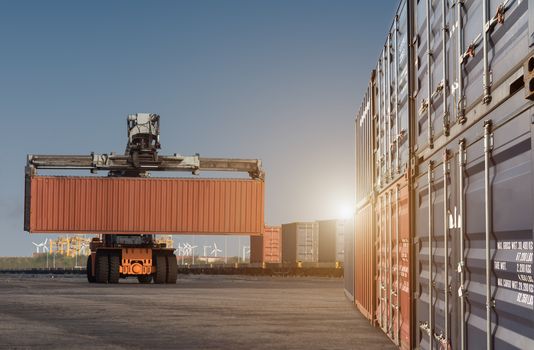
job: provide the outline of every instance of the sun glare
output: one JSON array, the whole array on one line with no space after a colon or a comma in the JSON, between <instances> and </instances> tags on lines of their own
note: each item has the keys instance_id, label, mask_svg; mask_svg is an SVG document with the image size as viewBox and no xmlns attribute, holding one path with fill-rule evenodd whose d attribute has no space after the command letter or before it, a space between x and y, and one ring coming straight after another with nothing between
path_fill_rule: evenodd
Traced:
<instances>
[{"instance_id":1,"label":"sun glare","mask_svg":"<svg viewBox=\"0 0 534 350\"><path fill-rule=\"evenodd\" d=\"M347 219L351 217L353 213L353 210L351 206L346 204L341 206L340 207L338 211L338 218L341 219Z\"/></svg>"}]
</instances>

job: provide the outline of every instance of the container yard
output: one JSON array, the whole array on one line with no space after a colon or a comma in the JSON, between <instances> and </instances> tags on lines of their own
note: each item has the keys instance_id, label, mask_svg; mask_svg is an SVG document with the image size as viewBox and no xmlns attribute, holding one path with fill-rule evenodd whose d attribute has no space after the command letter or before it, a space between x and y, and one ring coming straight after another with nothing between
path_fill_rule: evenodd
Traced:
<instances>
[{"instance_id":1,"label":"container yard","mask_svg":"<svg viewBox=\"0 0 534 350\"><path fill-rule=\"evenodd\" d=\"M58 277L54 279L22 276L1 275L0 280L0 308L3 322L0 331L3 348L45 348L86 349L103 348L122 349L126 348L237 349L270 349L277 348L292 349L315 348L347 349L357 342L368 349L396 349L377 329L370 329L366 320L350 307L341 292L341 279L300 278L294 279L285 278L205 275L179 278L177 285L147 286L127 283L112 285L93 284L88 288L86 280L79 278ZM132 316L132 305L134 305L142 319ZM20 337L20 328L33 335L28 337ZM155 314L154 310L166 310ZM102 318L102 314L114 316Z\"/></svg>"},{"instance_id":2,"label":"container yard","mask_svg":"<svg viewBox=\"0 0 534 350\"><path fill-rule=\"evenodd\" d=\"M534 123L534 0L398 0L386 2L304 1L103 2L99 0L89 3L3 3L0 19L4 55L0 65L4 148L0 181L0 349L350 349L491 350L534 349L534 163L532 127Z\"/></svg>"}]
</instances>

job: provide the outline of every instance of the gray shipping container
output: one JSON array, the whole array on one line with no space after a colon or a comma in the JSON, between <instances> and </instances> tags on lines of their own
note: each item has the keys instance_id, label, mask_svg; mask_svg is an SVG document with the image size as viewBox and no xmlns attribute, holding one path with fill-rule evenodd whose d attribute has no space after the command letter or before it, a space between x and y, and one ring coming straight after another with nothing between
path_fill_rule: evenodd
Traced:
<instances>
[{"instance_id":1,"label":"gray shipping container","mask_svg":"<svg viewBox=\"0 0 534 350\"><path fill-rule=\"evenodd\" d=\"M387 313L394 315L397 310L410 315L410 329L411 339L399 344L399 327L388 324L384 330L402 349L534 349L534 277L533 273L534 209L533 128L534 118L534 0L401 0L370 82L374 96L367 91L356 117L356 195L358 208L373 200L373 193L368 192L370 185L378 197L403 176L408 181L410 244L400 254L408 254L410 283L405 286L413 297L410 308L398 303ZM374 159L374 177L368 180L368 159ZM373 131L373 135L366 135L368 119ZM388 285L378 283L377 290L388 290ZM375 313L366 316L375 321Z\"/></svg>"},{"instance_id":2,"label":"gray shipping container","mask_svg":"<svg viewBox=\"0 0 534 350\"><path fill-rule=\"evenodd\" d=\"M449 1L414 1L414 63L413 67L415 106L415 138L414 151L418 155L414 182L416 263L415 346L422 349L534 349L534 282L532 271L534 212L534 189L532 139L533 102L525 97L529 95L529 70L527 62L532 27L529 31L529 16L534 6L534 1L464 1L463 5L449 6ZM483 31L484 15L489 23Z\"/></svg>"},{"instance_id":3,"label":"gray shipping container","mask_svg":"<svg viewBox=\"0 0 534 350\"><path fill-rule=\"evenodd\" d=\"M318 231L319 225L315 222L299 222L299 223L282 224L282 262L285 264L296 264L297 262L310 263L318 263Z\"/></svg>"},{"instance_id":4,"label":"gray shipping container","mask_svg":"<svg viewBox=\"0 0 534 350\"><path fill-rule=\"evenodd\" d=\"M370 201L374 190L374 155L373 151L374 145L374 135L375 87L374 82L375 72L373 71L370 82L367 89L362 103L355 119L355 147L356 161L355 166L356 182L355 186L356 204L356 208L363 206Z\"/></svg>"},{"instance_id":5,"label":"gray shipping container","mask_svg":"<svg viewBox=\"0 0 534 350\"><path fill-rule=\"evenodd\" d=\"M496 105L507 99L510 93L523 89L522 71L524 59L531 50L529 46L529 1L512 0L508 1L484 0L471 0L457 6L445 0L431 1L414 1L413 29L414 33L413 96L415 97L416 137L416 153L427 153L433 148L438 148L451 141L449 136L464 130L489 110L488 106ZM488 31L483 30L484 17L487 17Z\"/></svg>"},{"instance_id":6,"label":"gray shipping container","mask_svg":"<svg viewBox=\"0 0 534 350\"><path fill-rule=\"evenodd\" d=\"M417 292L416 315L420 330L418 340L419 347L429 349L431 340L436 348L447 339L454 348L476 349L490 347L497 349L534 349L534 313L533 309L534 281L532 272L534 212L533 177L532 124L534 109L522 94L516 94L419 167L419 176L416 181L416 241L418 245L417 264ZM432 338L427 332L431 329Z\"/></svg>"},{"instance_id":7,"label":"gray shipping container","mask_svg":"<svg viewBox=\"0 0 534 350\"><path fill-rule=\"evenodd\" d=\"M373 150L376 172L375 170L374 186L377 192L383 190L396 181L405 174L409 166L409 109L410 105L409 82L409 48L410 40L408 26L408 5L407 1L401 1L394 22L387 36L386 42L378 60L375 79L376 93L375 149Z\"/></svg>"},{"instance_id":8,"label":"gray shipping container","mask_svg":"<svg viewBox=\"0 0 534 350\"><path fill-rule=\"evenodd\" d=\"M348 220L338 219L340 220L324 220L318 221L319 229L318 263L328 263L343 262L344 242L344 235L346 229L350 228L350 221Z\"/></svg>"}]
</instances>

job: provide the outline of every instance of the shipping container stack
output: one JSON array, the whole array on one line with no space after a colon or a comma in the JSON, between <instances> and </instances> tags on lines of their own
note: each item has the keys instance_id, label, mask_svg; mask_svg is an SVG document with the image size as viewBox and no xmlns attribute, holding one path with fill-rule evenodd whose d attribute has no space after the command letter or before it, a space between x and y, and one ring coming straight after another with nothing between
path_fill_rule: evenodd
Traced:
<instances>
[{"instance_id":1,"label":"shipping container stack","mask_svg":"<svg viewBox=\"0 0 534 350\"><path fill-rule=\"evenodd\" d=\"M286 224L282 225L282 263L287 266L320 267L342 267L345 260L344 254L345 246L345 232L353 232L353 226L352 219L348 220L342 219L336 219L334 220L323 220L312 222L299 222Z\"/></svg>"},{"instance_id":2,"label":"shipping container stack","mask_svg":"<svg viewBox=\"0 0 534 350\"><path fill-rule=\"evenodd\" d=\"M354 297L356 306L371 322L379 327L402 349L521 349L534 348L533 220L534 216L533 140L531 132L534 116L534 1L462 1L404 0L400 4L356 119L356 208L354 239Z\"/></svg>"}]
</instances>

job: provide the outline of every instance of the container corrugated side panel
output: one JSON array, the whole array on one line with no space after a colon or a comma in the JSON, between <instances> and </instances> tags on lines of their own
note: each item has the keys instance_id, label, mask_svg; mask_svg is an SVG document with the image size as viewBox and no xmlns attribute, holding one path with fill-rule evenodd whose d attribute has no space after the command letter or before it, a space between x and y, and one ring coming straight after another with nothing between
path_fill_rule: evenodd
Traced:
<instances>
[{"instance_id":1,"label":"container corrugated side panel","mask_svg":"<svg viewBox=\"0 0 534 350\"><path fill-rule=\"evenodd\" d=\"M269 263L281 263L281 248L282 250L281 227L279 226L266 226L263 238L263 258L264 262Z\"/></svg>"},{"instance_id":2,"label":"container corrugated side panel","mask_svg":"<svg viewBox=\"0 0 534 350\"><path fill-rule=\"evenodd\" d=\"M288 224L282 224L282 263L290 265L295 264L297 260L297 227L298 223L292 223Z\"/></svg>"},{"instance_id":3,"label":"container corrugated side panel","mask_svg":"<svg viewBox=\"0 0 534 350\"><path fill-rule=\"evenodd\" d=\"M318 222L319 232L318 262L323 263L333 263L336 261L337 235L337 228L338 220L322 220Z\"/></svg>"},{"instance_id":4,"label":"container corrugated side panel","mask_svg":"<svg viewBox=\"0 0 534 350\"><path fill-rule=\"evenodd\" d=\"M410 253L411 232L410 227L409 193L408 182L404 177L389 187L377 198L376 209L377 217L376 221L377 271L376 287L377 309L376 319L378 324L394 343L405 349L411 349L411 338L412 324L411 320Z\"/></svg>"},{"instance_id":5,"label":"container corrugated side panel","mask_svg":"<svg viewBox=\"0 0 534 350\"><path fill-rule=\"evenodd\" d=\"M297 262L312 263L318 263L318 257L319 235L318 236L319 227L318 223L314 222L308 223L298 223L296 229L296 254Z\"/></svg>"},{"instance_id":6,"label":"container corrugated side panel","mask_svg":"<svg viewBox=\"0 0 534 350\"><path fill-rule=\"evenodd\" d=\"M376 289L375 285L376 271L376 251L374 229L374 219L373 204L371 203L357 211L355 219L353 245L351 249L354 253L354 295L355 303L360 312L370 321L374 321L376 309Z\"/></svg>"},{"instance_id":7,"label":"container corrugated side panel","mask_svg":"<svg viewBox=\"0 0 534 350\"><path fill-rule=\"evenodd\" d=\"M355 278L355 263L354 250L355 224L352 230L347 230L344 235L344 254L343 258L344 274L344 287L345 293L350 300L354 302L355 288L354 282Z\"/></svg>"},{"instance_id":8,"label":"container corrugated side panel","mask_svg":"<svg viewBox=\"0 0 534 350\"><path fill-rule=\"evenodd\" d=\"M422 1L414 2L415 52L414 72L415 90L411 93L414 97L417 125L417 152L423 152L429 145L429 130L434 143L447 143L445 128L447 118L452 133L468 126L472 119L477 120L483 117L484 106L482 100L484 94L483 33L483 1L465 1L461 7L445 5L445 20L449 31L443 31L442 16L442 1ZM529 1L509 1L506 5L502 23L497 23L488 35L488 60L491 101L496 105L508 97L509 83L504 86L504 92L498 92L498 86L519 69L531 49L529 45ZM504 2L500 0L490 0L488 12L490 19L494 17L499 6ZM430 25L430 37L431 45L427 45L427 29ZM430 2L430 18L427 24L427 6ZM465 55L465 59L461 59L468 51L470 44L473 49L470 55ZM463 126L454 125L464 117ZM446 77L443 71L445 57L446 64ZM427 78L430 67L430 86ZM443 87L442 81L447 81L447 86ZM462 26L458 27L459 15ZM442 52L445 44L445 54ZM429 53L431 56L429 68ZM444 102L444 92L447 98Z\"/></svg>"},{"instance_id":9,"label":"container corrugated side panel","mask_svg":"<svg viewBox=\"0 0 534 350\"><path fill-rule=\"evenodd\" d=\"M534 209L533 190L532 115L534 108L531 109L505 124L493 130L493 149L490 160L490 184L489 190L493 199L489 204L492 226L490 238L491 298L496 303L491 312L491 321L494 326L492 341L495 349L534 349L534 313L533 242L533 217ZM483 325L485 306L485 294L480 283L484 277L485 270L483 266L484 227L484 191L480 186L483 182L484 171L480 167L480 158L483 148L483 142L479 141L467 147L465 200L466 208L465 219L466 235L469 242L466 253L466 263L468 271L467 298L470 307L466 316L467 322L467 346L472 349L481 343L475 339L485 336L485 329Z\"/></svg>"},{"instance_id":10,"label":"container corrugated side panel","mask_svg":"<svg viewBox=\"0 0 534 350\"><path fill-rule=\"evenodd\" d=\"M420 168L420 176L417 180L416 186L416 230L417 234L416 241L419 242L417 258L417 286L418 296L416 305L418 324L426 324L434 329L436 334L442 334L450 338L455 336L451 332L453 327L449 327L449 333L445 332L445 318L451 313L455 314L454 303L451 298L446 306L445 295L447 289L458 291L454 281L448 281L450 286L446 287L444 269L445 265L444 234L444 222L450 218L444 218L444 197L449 203L452 191L448 190L445 198L444 191L444 176L442 160L433 163L431 173L432 179L430 182L428 172ZM429 348L428 339L423 338L418 344L423 348ZM450 173L454 173L456 165L449 161ZM431 252L432 276L429 272L429 250ZM430 318L428 299L432 298L432 314ZM429 248L429 235L431 236L432 249ZM447 259L452 258L449 252ZM447 265L451 268L451 260ZM453 271L448 271L450 277ZM449 232L448 238L452 238ZM433 346L437 346L435 340ZM447 179L449 185L450 178ZM432 222L428 222L431 217Z\"/></svg>"},{"instance_id":11,"label":"container corrugated side panel","mask_svg":"<svg viewBox=\"0 0 534 350\"><path fill-rule=\"evenodd\" d=\"M265 232L263 236L251 236L250 239L250 263L263 263L264 261L264 244Z\"/></svg>"},{"instance_id":12,"label":"container corrugated side panel","mask_svg":"<svg viewBox=\"0 0 534 350\"><path fill-rule=\"evenodd\" d=\"M408 23L408 6L407 1L401 1L395 17L395 21L390 28L384 47L381 53L375 70L376 102L375 142L374 159L376 169L374 181L374 188L380 191L394 182L406 172L409 164L409 120L410 94L408 83L410 58L408 54L409 50L410 38Z\"/></svg>"},{"instance_id":13,"label":"container corrugated side panel","mask_svg":"<svg viewBox=\"0 0 534 350\"><path fill-rule=\"evenodd\" d=\"M362 205L366 203L373 191L374 161L373 146L374 148L374 136L373 138L374 126L374 72L373 72L361 105L355 119L355 149L356 161L355 165L356 179L356 203Z\"/></svg>"},{"instance_id":14,"label":"container corrugated side panel","mask_svg":"<svg viewBox=\"0 0 534 350\"><path fill-rule=\"evenodd\" d=\"M142 233L167 234L195 233L204 234L259 234L263 233L264 207L264 182L256 180L162 178L75 177L35 176L31 178L30 221L30 232L56 233L83 233L137 234Z\"/></svg>"}]
</instances>

